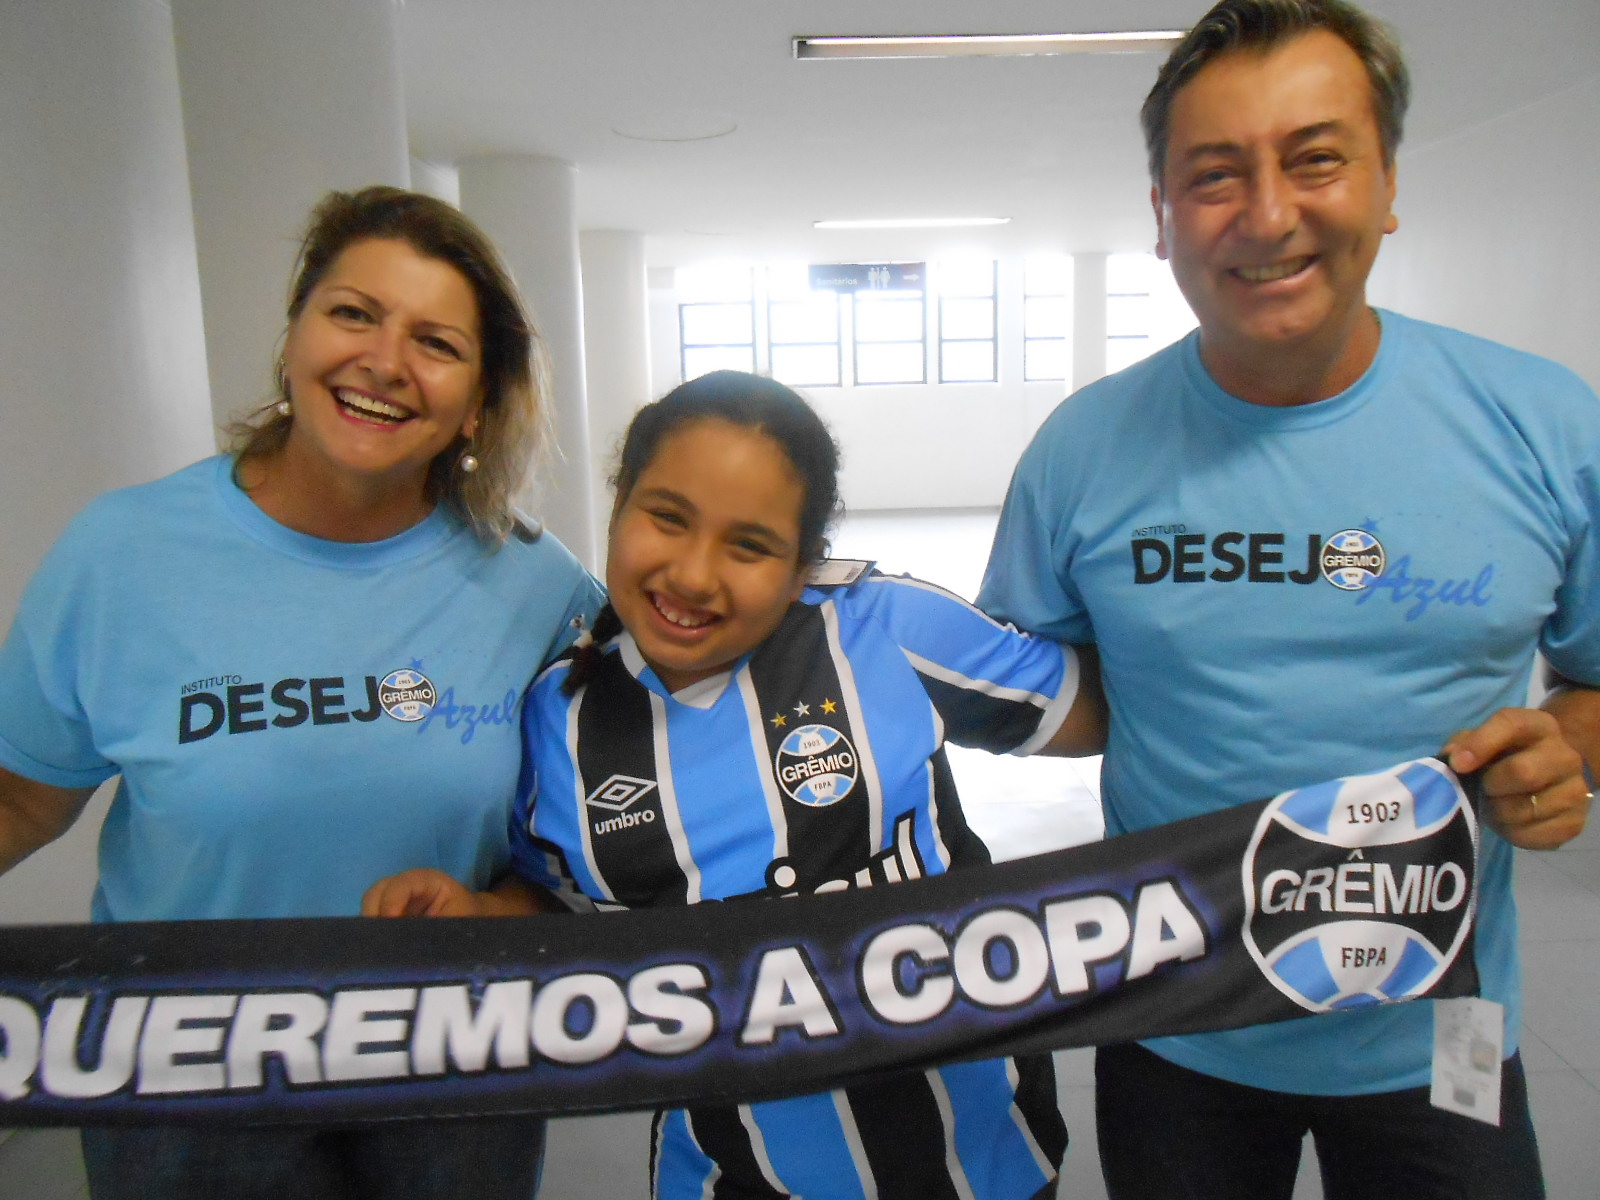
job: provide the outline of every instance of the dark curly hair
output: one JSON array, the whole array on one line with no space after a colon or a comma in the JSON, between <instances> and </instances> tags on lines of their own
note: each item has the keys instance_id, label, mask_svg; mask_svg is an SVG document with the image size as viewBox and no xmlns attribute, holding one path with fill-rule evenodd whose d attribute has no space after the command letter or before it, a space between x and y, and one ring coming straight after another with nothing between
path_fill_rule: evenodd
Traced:
<instances>
[{"instance_id":1,"label":"dark curly hair","mask_svg":"<svg viewBox=\"0 0 1600 1200\"><path fill-rule=\"evenodd\" d=\"M843 510L838 486L839 448L825 424L798 393L773 379L733 370L719 370L686 382L637 412L624 435L612 484L618 504L626 500L636 482L655 457L663 440L677 429L698 420L718 420L763 433L778 444L802 481L804 491L799 524L799 563L805 567L827 556L827 531ZM576 652L564 689L571 693L588 681L598 667L600 647L623 630L620 621L609 603L598 616L590 636Z\"/></svg>"}]
</instances>

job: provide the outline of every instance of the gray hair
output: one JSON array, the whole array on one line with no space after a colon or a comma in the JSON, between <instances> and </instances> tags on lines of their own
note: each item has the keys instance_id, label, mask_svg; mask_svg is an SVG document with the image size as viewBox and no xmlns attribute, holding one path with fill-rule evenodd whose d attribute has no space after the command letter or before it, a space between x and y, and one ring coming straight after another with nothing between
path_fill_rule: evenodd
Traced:
<instances>
[{"instance_id":1,"label":"gray hair","mask_svg":"<svg viewBox=\"0 0 1600 1200\"><path fill-rule=\"evenodd\" d=\"M1171 109L1177 93L1208 63L1232 50L1249 49L1267 50L1311 30L1325 29L1342 39L1360 57L1371 84L1372 101L1385 165L1392 165L1400 142L1410 95L1409 76L1396 37L1385 24L1345 0L1222 0L1194 25L1166 60L1140 111L1152 182L1161 189L1170 132Z\"/></svg>"}]
</instances>

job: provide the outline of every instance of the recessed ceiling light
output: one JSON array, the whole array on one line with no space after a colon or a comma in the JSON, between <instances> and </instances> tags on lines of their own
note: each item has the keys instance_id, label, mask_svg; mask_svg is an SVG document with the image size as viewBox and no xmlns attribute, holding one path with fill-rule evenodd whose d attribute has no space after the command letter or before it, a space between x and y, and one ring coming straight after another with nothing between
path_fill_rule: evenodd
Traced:
<instances>
[{"instance_id":1,"label":"recessed ceiling light","mask_svg":"<svg viewBox=\"0 0 1600 1200\"><path fill-rule=\"evenodd\" d=\"M683 142L709 140L729 135L737 129L737 122L732 114L720 110L704 108L659 108L629 115L612 123L611 128L615 134L631 140L657 142Z\"/></svg>"},{"instance_id":2,"label":"recessed ceiling light","mask_svg":"<svg viewBox=\"0 0 1600 1200\"><path fill-rule=\"evenodd\" d=\"M1183 36L1182 31L1160 30L1093 33L887 36L844 36L794 37L793 56L797 59L841 58L901 58L967 56L1026 56L1077 53L1123 53L1170 50Z\"/></svg>"},{"instance_id":3,"label":"recessed ceiling light","mask_svg":"<svg viewBox=\"0 0 1600 1200\"><path fill-rule=\"evenodd\" d=\"M812 223L815 229L869 229L958 227L1003 225L1010 222L1011 217L920 217L898 218L842 219L817 220Z\"/></svg>"}]
</instances>

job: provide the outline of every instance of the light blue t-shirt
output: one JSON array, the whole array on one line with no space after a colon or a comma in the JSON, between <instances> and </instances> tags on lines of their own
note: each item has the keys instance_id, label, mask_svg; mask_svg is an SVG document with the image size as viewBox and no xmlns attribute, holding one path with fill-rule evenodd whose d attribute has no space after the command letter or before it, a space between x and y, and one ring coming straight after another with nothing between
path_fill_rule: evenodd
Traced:
<instances>
[{"instance_id":1,"label":"light blue t-shirt","mask_svg":"<svg viewBox=\"0 0 1600 1200\"><path fill-rule=\"evenodd\" d=\"M1600 685L1600 401L1564 367L1480 339L1384 312L1380 350L1366 374L1342 395L1289 409L1252 405L1224 393L1202 368L1196 335L1067 399L1047 421L1017 467L979 602L989 612L1055 638L1099 644L1112 720L1103 781L1109 833L1136 830L1439 751L1451 734L1525 702L1536 648L1568 678ZM1356 1094L1425 1085L1432 1054L1432 1004L1422 1003L1148 1043L1177 1064L1240 1083L1304 1094ZM1516 1046L1520 1007L1510 847L1486 831L1477 957L1485 995L1507 1005L1507 1053Z\"/></svg>"},{"instance_id":2,"label":"light blue t-shirt","mask_svg":"<svg viewBox=\"0 0 1600 1200\"><path fill-rule=\"evenodd\" d=\"M519 711L524 687L602 603L598 585L554 537L517 536L491 550L443 509L396 537L373 543L335 543L300 534L270 520L233 482L230 459L216 457L152 483L102 495L75 518L30 583L0 655L0 766L58 787L90 787L119 772L124 776L102 831L95 919L114 920L355 915L363 891L380 877L411 867L433 866L482 888L507 862L506 824L520 762Z\"/></svg>"}]
</instances>

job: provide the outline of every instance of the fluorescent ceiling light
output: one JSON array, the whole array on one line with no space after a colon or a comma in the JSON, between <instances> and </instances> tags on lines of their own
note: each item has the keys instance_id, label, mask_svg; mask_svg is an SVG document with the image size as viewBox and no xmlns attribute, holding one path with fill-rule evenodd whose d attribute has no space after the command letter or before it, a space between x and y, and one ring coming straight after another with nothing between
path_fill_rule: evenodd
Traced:
<instances>
[{"instance_id":1,"label":"fluorescent ceiling light","mask_svg":"<svg viewBox=\"0 0 1600 1200\"><path fill-rule=\"evenodd\" d=\"M879 229L902 228L933 228L1001 225L1010 222L1011 217L915 217L909 218L838 219L813 221L813 227L817 229Z\"/></svg>"},{"instance_id":2,"label":"fluorescent ceiling light","mask_svg":"<svg viewBox=\"0 0 1600 1200\"><path fill-rule=\"evenodd\" d=\"M846 36L794 37L793 56L797 59L836 58L913 58L917 57L1057 55L1071 53L1123 53L1170 50L1184 36L1180 30L1098 32L1094 33L894 36Z\"/></svg>"}]
</instances>

